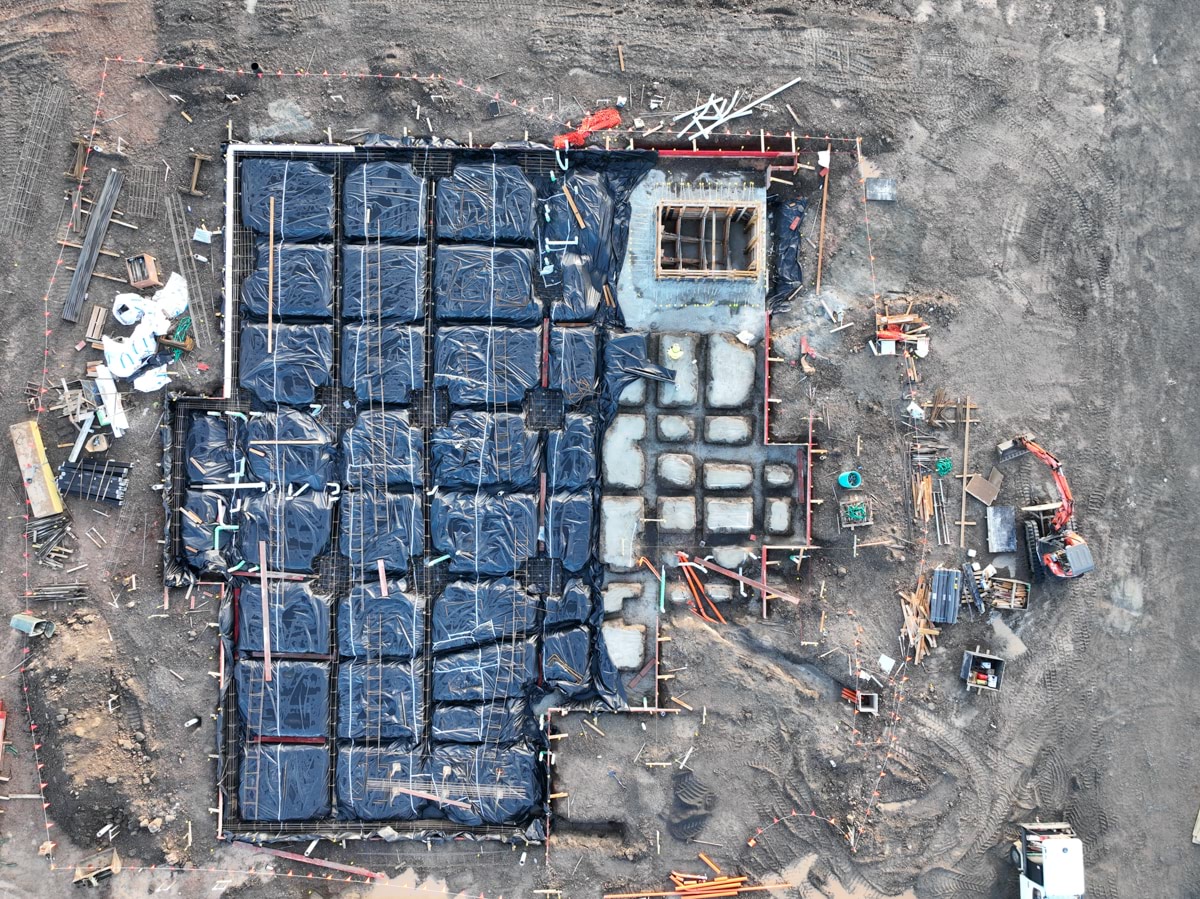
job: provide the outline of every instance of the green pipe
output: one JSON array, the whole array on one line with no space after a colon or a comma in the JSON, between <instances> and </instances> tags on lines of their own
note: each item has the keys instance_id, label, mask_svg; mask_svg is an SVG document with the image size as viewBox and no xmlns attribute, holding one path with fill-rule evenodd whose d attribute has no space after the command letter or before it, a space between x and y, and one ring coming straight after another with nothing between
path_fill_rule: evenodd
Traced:
<instances>
[{"instance_id":1,"label":"green pipe","mask_svg":"<svg viewBox=\"0 0 1200 899\"><path fill-rule=\"evenodd\" d=\"M665 613L666 570L665 564L660 573L659 609L660 613Z\"/></svg>"}]
</instances>

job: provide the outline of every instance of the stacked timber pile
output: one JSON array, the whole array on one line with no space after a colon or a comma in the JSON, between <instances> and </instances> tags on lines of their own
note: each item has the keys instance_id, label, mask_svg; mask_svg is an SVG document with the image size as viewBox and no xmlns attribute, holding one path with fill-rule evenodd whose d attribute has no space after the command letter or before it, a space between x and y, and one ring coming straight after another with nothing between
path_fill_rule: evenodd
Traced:
<instances>
[{"instance_id":1,"label":"stacked timber pile","mask_svg":"<svg viewBox=\"0 0 1200 899\"><path fill-rule=\"evenodd\" d=\"M919 578L915 590L910 593L899 591L904 621L900 635L902 643L907 651L912 653L913 662L919 664L930 648L935 648L940 630L932 626L930 619L930 584L923 573Z\"/></svg>"}]
</instances>

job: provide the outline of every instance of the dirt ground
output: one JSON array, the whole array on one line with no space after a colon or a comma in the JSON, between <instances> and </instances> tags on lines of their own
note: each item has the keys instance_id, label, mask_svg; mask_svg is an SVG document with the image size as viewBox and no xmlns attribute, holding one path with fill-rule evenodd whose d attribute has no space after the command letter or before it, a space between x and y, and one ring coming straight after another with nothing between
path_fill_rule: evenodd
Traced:
<instances>
[{"instance_id":1,"label":"dirt ground","mask_svg":"<svg viewBox=\"0 0 1200 899\"><path fill-rule=\"evenodd\" d=\"M790 583L806 602L760 621L754 601L731 609L731 624L717 629L677 610L664 617L666 699L683 701L679 715L603 717L601 738L575 716L559 721L556 822L550 851L485 844L354 844L313 853L389 875L387 884L308 879L306 867L214 841L215 595L160 594L159 396L127 397L131 429L113 454L135 464L131 499L120 512L74 501L77 560L91 600L44 609L60 630L49 642L0 632L0 686L14 751L0 757L11 797L45 791L47 803L9 798L0 821L0 896L61 896L74 861L108 842L95 836L109 823L130 869L102 889L112 895L529 896L538 888L586 898L625 887L666 889L669 869L697 870L697 849L762 881L798 884L778 895L813 897L1015 897L1006 851L1017 820L1068 818L1087 844L1089 898L1200 895L1200 856L1188 838L1199 806L1200 626L1188 607L1198 566L1186 547L1198 522L1197 369L1189 354L1199 322L1193 245L1197 38L1180 3L899 0L894 2L640 4L346 0L68 0L6 4L0 12L1 157L0 424L28 418L25 383L77 378L93 350L75 351L85 328L58 320L74 250L60 248L72 137L98 124L99 155L89 185L98 194L107 160L140 167L158 207L105 245L175 260L164 205L190 177L190 149L217 155L223 138L315 141L365 131L431 133L460 141L546 139L602 100L629 97L627 114L654 123L653 94L684 110L709 93L757 95L801 75L806 80L744 122L752 132L792 128L791 108L807 133L862 137L869 170L898 180L899 202L863 207L852 156L834 158L825 279L857 327L819 340L812 379L787 381L781 428L820 414L824 483L853 458L879 501L872 535L899 545L854 552L834 524L828 487L813 532L826 547ZM933 655L882 691L896 717L857 719L836 699L855 665L900 654L898 589L912 589L921 552L909 544L902 448L892 417L902 389L900 361L873 358L864 347L873 289L913 297L935 327L919 390L970 396L980 407L969 464L987 470L997 441L1030 430L1065 461L1098 569L1081 582L1047 587L1024 616L962 619ZM25 558L20 480L7 450L0 558L9 612L24 609L23 586L57 579ZM959 652L980 644L1013 658L1000 695L967 697L956 675ZM197 393L218 386L220 343L212 340L175 368L177 388ZM205 197L184 197L186 229L222 221L221 173L211 164L200 175ZM1007 467L1003 499L1049 490L1047 473L1027 459ZM688 789L711 802L690 843L670 835ZM54 461L74 430L51 410L40 415ZM217 302L219 267L197 263L207 303ZM808 327L821 317L797 301L779 325ZM140 67L137 57L205 65L204 71ZM928 561L959 561L956 546L930 549ZM674 783L682 759L701 787ZM946 436L960 465L959 435Z\"/></svg>"}]
</instances>

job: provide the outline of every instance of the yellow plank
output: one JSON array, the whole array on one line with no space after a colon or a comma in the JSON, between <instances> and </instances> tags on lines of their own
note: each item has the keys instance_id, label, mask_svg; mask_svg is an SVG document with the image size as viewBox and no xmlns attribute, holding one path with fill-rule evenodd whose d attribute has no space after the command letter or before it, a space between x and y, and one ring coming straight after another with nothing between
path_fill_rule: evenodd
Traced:
<instances>
[{"instance_id":1,"label":"yellow plank","mask_svg":"<svg viewBox=\"0 0 1200 899\"><path fill-rule=\"evenodd\" d=\"M64 509L62 500L45 453L43 442L36 421L27 421L10 426L10 433L33 516L39 518L62 513Z\"/></svg>"}]
</instances>

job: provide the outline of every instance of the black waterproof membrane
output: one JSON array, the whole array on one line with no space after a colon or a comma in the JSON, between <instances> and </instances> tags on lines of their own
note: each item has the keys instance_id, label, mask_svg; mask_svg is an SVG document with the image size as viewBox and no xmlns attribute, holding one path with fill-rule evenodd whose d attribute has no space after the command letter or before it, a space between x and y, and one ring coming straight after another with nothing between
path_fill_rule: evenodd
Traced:
<instances>
[{"instance_id":1,"label":"black waterproof membrane","mask_svg":"<svg viewBox=\"0 0 1200 899\"><path fill-rule=\"evenodd\" d=\"M536 842L545 836L548 743L533 708L563 704L599 711L625 707L622 685L602 640L601 566L596 559L599 441L624 387L636 378L670 379L671 373L648 361L644 336L625 333L615 296L629 228L629 193L653 163L653 153L572 151L565 159L534 145L492 150L437 147L377 136L350 153L242 158L236 165L235 269L236 396L201 411L190 405L170 422L171 579L189 584L202 574L227 580L221 613L223 692L218 728L224 830L234 838L261 840L370 836L383 828L419 839L460 835ZM275 284L267 282L272 231ZM580 228L563 186L587 225Z\"/></svg>"}]
</instances>

